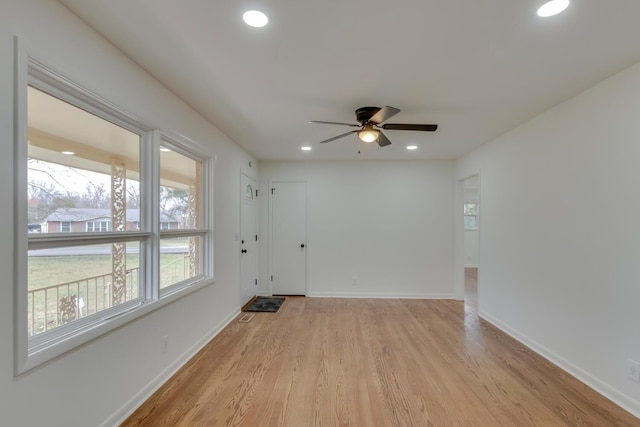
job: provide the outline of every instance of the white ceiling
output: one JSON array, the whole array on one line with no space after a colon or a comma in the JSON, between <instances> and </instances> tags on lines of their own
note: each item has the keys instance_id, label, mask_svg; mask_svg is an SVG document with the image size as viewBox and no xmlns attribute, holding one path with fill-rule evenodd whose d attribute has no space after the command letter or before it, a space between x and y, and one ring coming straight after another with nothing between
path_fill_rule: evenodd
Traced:
<instances>
[{"instance_id":1,"label":"white ceiling","mask_svg":"<svg viewBox=\"0 0 640 427\"><path fill-rule=\"evenodd\" d=\"M545 0L322 0L109 0L59 0L72 11L258 159L285 160L412 159L453 159L492 139L614 73L640 60L640 0L572 0L571 6L559 16L542 19L534 13ZM359 155L355 134L323 145L317 142L352 129L344 127L306 123L311 119L355 123L354 109L368 105L379 106L390 105L403 110L388 123L438 123L438 132L384 131L394 144L378 150L375 145L362 145ZM261 29L248 27L241 21L243 11L257 8L269 14L271 24ZM300 152L301 145L312 145L312 152ZM420 147L409 153L405 148L410 143Z\"/></svg>"}]
</instances>

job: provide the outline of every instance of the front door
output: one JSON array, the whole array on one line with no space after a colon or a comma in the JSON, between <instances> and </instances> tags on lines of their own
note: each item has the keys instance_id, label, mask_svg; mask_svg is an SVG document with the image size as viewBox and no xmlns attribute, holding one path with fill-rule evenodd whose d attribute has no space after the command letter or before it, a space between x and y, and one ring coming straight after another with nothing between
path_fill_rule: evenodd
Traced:
<instances>
[{"instance_id":1,"label":"front door","mask_svg":"<svg viewBox=\"0 0 640 427\"><path fill-rule=\"evenodd\" d=\"M255 200L256 194L256 180L241 172L241 209L240 213L241 217L240 231L241 241L240 284L241 304L244 304L256 295L257 287L257 245L256 204Z\"/></svg>"},{"instance_id":2,"label":"front door","mask_svg":"<svg viewBox=\"0 0 640 427\"><path fill-rule=\"evenodd\" d=\"M271 191L272 219L272 294L277 295L306 295L306 182L273 182Z\"/></svg>"}]
</instances>

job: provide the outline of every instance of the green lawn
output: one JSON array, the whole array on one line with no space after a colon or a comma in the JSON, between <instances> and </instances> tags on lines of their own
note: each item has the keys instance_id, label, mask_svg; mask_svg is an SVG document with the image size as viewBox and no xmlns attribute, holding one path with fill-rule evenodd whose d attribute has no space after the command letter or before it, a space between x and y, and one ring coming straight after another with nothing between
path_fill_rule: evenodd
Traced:
<instances>
[{"instance_id":1,"label":"green lawn","mask_svg":"<svg viewBox=\"0 0 640 427\"><path fill-rule=\"evenodd\" d=\"M58 284L85 279L89 277L112 273L111 255L73 255L67 256L30 257L28 263L28 279L29 291ZM169 269L176 274L184 274L183 260L185 254L177 253L163 253L160 259L160 264L161 271ZM139 267L139 254L129 254L126 258L126 268L131 269Z\"/></svg>"},{"instance_id":2,"label":"green lawn","mask_svg":"<svg viewBox=\"0 0 640 427\"><path fill-rule=\"evenodd\" d=\"M29 334L36 334L59 326L76 318L76 314L69 320L64 320L61 306L66 298L81 298L84 305L77 315L84 316L98 312L112 306L111 296L112 290L112 267L110 254L100 255L33 256L28 261L28 277L29 291L28 302ZM185 280L190 276L186 253L162 253L160 257L160 288ZM136 298L139 291L139 254L128 254L126 258L126 270L133 270L126 278L124 302ZM55 286L70 282L74 282L66 286ZM46 290L42 288L56 287ZM72 304L73 311L77 307Z\"/></svg>"}]
</instances>

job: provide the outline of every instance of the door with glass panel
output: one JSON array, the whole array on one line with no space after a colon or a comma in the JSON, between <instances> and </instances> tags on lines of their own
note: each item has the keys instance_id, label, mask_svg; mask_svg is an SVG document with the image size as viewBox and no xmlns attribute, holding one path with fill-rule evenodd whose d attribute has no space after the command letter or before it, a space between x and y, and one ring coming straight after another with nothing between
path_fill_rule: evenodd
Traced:
<instances>
[{"instance_id":1,"label":"door with glass panel","mask_svg":"<svg viewBox=\"0 0 640 427\"><path fill-rule=\"evenodd\" d=\"M257 241L258 237L256 229L256 180L241 172L241 242L241 270L240 274L241 278L241 304L244 304L256 295L257 287Z\"/></svg>"}]
</instances>

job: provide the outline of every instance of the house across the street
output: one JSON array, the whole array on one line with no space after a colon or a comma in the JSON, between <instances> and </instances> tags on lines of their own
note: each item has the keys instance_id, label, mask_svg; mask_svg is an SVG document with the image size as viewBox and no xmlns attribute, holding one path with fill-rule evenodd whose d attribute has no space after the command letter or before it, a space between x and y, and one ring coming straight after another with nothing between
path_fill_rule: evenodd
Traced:
<instances>
[{"instance_id":1,"label":"house across the street","mask_svg":"<svg viewBox=\"0 0 640 427\"><path fill-rule=\"evenodd\" d=\"M105 232L112 231L111 216L111 209L87 208L59 208L46 217L42 226L42 232L54 233L65 232ZM126 209L126 231L136 230L140 229L140 209ZM160 226L161 230L166 230L181 229L180 222L167 214L160 213Z\"/></svg>"}]
</instances>

